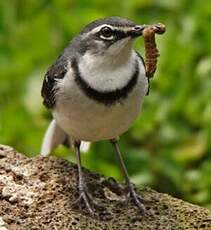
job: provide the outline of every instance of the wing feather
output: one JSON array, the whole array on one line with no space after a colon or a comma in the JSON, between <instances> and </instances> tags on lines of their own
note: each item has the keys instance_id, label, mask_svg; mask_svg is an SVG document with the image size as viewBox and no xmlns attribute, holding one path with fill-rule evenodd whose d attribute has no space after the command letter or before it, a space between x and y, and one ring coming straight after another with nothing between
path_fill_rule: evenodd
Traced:
<instances>
[{"instance_id":1,"label":"wing feather","mask_svg":"<svg viewBox=\"0 0 211 230\"><path fill-rule=\"evenodd\" d=\"M67 71L67 62L63 57L59 57L55 63L50 67L45 75L41 91L41 94L43 98L43 104L48 108L53 108L56 102L55 93L55 86L58 79L63 79Z\"/></svg>"}]
</instances>

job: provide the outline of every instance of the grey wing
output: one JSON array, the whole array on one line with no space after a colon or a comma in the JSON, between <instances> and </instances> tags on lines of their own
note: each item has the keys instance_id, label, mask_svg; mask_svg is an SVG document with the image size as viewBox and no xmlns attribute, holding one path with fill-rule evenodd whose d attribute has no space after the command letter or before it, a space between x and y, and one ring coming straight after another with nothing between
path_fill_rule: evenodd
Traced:
<instances>
[{"instance_id":1,"label":"grey wing","mask_svg":"<svg viewBox=\"0 0 211 230\"><path fill-rule=\"evenodd\" d=\"M45 75L41 91L41 94L43 98L43 104L48 108L53 108L56 102L55 93L55 85L57 81L57 79L63 79L67 71L67 62L64 57L60 56L57 60L49 69Z\"/></svg>"}]
</instances>

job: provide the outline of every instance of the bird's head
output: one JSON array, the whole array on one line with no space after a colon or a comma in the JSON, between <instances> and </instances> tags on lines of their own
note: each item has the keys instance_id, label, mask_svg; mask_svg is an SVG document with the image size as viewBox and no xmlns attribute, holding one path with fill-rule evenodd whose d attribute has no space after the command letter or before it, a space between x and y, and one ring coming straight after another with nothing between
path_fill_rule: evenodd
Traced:
<instances>
[{"instance_id":1,"label":"bird's head","mask_svg":"<svg viewBox=\"0 0 211 230\"><path fill-rule=\"evenodd\" d=\"M81 32L75 41L78 45L77 49L83 54L87 54L98 57L103 56L107 58L112 57L123 57L130 54L132 50L132 44L134 39L142 35L142 31L147 26L143 25L138 25L133 22L128 20L124 18L116 17L110 17L102 19L93 22L87 25Z\"/></svg>"}]
</instances>

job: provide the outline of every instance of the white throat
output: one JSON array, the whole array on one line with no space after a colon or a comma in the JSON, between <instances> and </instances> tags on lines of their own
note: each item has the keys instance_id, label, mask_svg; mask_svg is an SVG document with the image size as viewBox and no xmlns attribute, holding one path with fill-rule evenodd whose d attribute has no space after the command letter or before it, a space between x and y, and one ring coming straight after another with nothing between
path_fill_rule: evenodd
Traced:
<instances>
[{"instance_id":1,"label":"white throat","mask_svg":"<svg viewBox=\"0 0 211 230\"><path fill-rule=\"evenodd\" d=\"M122 88L123 87L128 83L132 76L135 70L135 65L137 56L135 52L136 51L131 51L129 57L123 60L126 60L126 62L120 63L117 65L113 56L113 58L109 58L104 56L95 56L94 54L86 53L83 57L79 63L79 68L81 75L81 76L90 86L91 87L99 91L110 91ZM117 60L119 58L117 57L116 57Z\"/></svg>"}]
</instances>

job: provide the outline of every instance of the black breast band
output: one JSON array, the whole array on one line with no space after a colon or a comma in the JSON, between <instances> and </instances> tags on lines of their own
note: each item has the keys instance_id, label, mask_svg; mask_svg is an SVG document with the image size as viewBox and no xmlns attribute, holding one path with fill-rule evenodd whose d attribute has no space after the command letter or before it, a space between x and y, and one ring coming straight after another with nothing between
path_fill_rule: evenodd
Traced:
<instances>
[{"instance_id":1,"label":"black breast band","mask_svg":"<svg viewBox=\"0 0 211 230\"><path fill-rule=\"evenodd\" d=\"M90 98L100 103L107 105L111 105L124 99L127 98L128 94L131 92L135 85L136 85L139 73L139 67L138 60L135 65L134 72L131 77L127 84L123 87L122 88L118 88L112 91L99 91L91 87L88 82L85 81L82 77L79 70L78 63L76 59L73 59L71 63L72 69L73 67L75 81L81 90Z\"/></svg>"}]
</instances>

